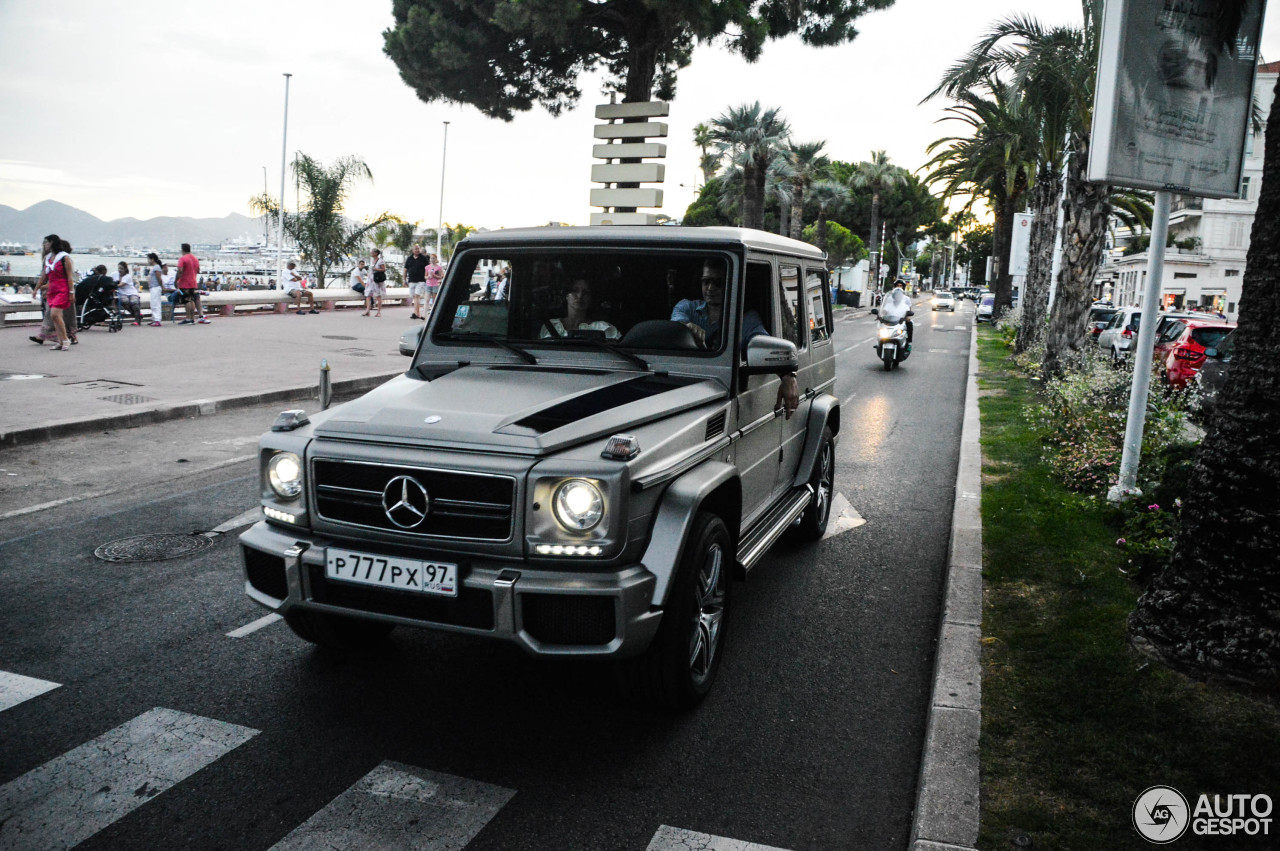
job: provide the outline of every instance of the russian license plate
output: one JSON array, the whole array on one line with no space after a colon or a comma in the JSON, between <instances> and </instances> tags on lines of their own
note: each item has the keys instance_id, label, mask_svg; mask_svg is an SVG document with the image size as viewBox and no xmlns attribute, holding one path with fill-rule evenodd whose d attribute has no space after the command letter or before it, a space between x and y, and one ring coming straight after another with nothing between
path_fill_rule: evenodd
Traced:
<instances>
[{"instance_id":1,"label":"russian license plate","mask_svg":"<svg viewBox=\"0 0 1280 851\"><path fill-rule=\"evenodd\" d=\"M413 591L436 595L456 597L458 593L457 564L373 555L328 547L326 551L326 577L331 579L399 590Z\"/></svg>"}]
</instances>

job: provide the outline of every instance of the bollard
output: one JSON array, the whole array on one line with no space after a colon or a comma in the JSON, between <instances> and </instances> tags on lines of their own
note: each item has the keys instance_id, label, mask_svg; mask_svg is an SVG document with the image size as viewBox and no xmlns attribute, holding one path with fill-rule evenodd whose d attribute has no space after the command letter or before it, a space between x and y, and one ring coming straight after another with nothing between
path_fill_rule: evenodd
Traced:
<instances>
[{"instance_id":1,"label":"bollard","mask_svg":"<svg viewBox=\"0 0 1280 851\"><path fill-rule=\"evenodd\" d=\"M324 410L328 408L331 402L332 396L332 391L330 367L326 359L322 359L322 363L320 372L319 393L321 409Z\"/></svg>"}]
</instances>

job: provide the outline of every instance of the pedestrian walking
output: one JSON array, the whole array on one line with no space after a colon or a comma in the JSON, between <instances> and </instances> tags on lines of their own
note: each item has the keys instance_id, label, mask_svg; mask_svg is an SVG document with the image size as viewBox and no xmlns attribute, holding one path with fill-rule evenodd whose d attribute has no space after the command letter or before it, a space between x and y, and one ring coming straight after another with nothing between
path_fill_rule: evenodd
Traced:
<instances>
[{"instance_id":1,"label":"pedestrian walking","mask_svg":"<svg viewBox=\"0 0 1280 851\"><path fill-rule=\"evenodd\" d=\"M366 286L365 310L362 315L369 316L371 306L376 306L376 317L381 317L382 300L386 290L385 286L386 278L386 264L379 249L372 249L370 266L371 280Z\"/></svg>"},{"instance_id":2,"label":"pedestrian walking","mask_svg":"<svg viewBox=\"0 0 1280 851\"><path fill-rule=\"evenodd\" d=\"M427 281L428 302L426 311L428 316L432 311L440 292L445 269L440 265L438 254L430 254L430 263L426 269Z\"/></svg>"},{"instance_id":3,"label":"pedestrian walking","mask_svg":"<svg viewBox=\"0 0 1280 851\"><path fill-rule=\"evenodd\" d=\"M186 318L180 324L184 325L197 324L210 324L203 314L200 298L198 275L199 271L199 261L191 251L190 245L184 242L181 246L181 256L178 263L176 286L180 293L179 297L184 303Z\"/></svg>"},{"instance_id":4,"label":"pedestrian walking","mask_svg":"<svg viewBox=\"0 0 1280 851\"><path fill-rule=\"evenodd\" d=\"M127 262L118 262L117 274L112 277L117 282L117 298L122 309L127 311L132 317L132 326L141 326L140 299L140 294L135 284Z\"/></svg>"},{"instance_id":5,"label":"pedestrian walking","mask_svg":"<svg viewBox=\"0 0 1280 851\"><path fill-rule=\"evenodd\" d=\"M71 245L54 233L44 239L42 246L42 272L37 283L37 291L43 290L49 318L56 337L55 350L69 351L71 338L68 328L68 319L74 328L74 306L71 282L74 278L74 267L70 255Z\"/></svg>"},{"instance_id":6,"label":"pedestrian walking","mask_svg":"<svg viewBox=\"0 0 1280 851\"><path fill-rule=\"evenodd\" d=\"M426 271L430 259L422 253L421 245L415 244L412 248L411 254L405 261L404 265L406 282L409 288L413 312L410 319L423 319L422 303L428 298Z\"/></svg>"}]
</instances>

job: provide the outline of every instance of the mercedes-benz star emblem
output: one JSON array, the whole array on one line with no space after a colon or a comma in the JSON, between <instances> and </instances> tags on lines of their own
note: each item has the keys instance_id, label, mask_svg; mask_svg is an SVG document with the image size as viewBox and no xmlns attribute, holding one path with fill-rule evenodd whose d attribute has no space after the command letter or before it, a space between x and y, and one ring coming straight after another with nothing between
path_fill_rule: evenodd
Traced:
<instances>
[{"instance_id":1,"label":"mercedes-benz star emblem","mask_svg":"<svg viewBox=\"0 0 1280 851\"><path fill-rule=\"evenodd\" d=\"M404 529L411 529L418 526L425 520L429 510L430 500L425 487L415 479L409 476L397 476L389 481L383 490L382 503L387 517L395 525Z\"/></svg>"}]
</instances>

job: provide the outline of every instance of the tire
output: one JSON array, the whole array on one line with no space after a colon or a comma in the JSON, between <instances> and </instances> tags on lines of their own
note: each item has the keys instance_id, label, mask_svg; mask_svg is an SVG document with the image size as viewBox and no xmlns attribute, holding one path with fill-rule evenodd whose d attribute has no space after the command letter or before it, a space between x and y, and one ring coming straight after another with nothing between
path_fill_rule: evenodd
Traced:
<instances>
[{"instance_id":1,"label":"tire","mask_svg":"<svg viewBox=\"0 0 1280 851\"><path fill-rule=\"evenodd\" d=\"M374 621L367 621L319 612L303 610L295 610L284 616L287 625L298 637L310 643L330 649L358 651L372 648L383 642L394 628L393 624Z\"/></svg>"},{"instance_id":2,"label":"tire","mask_svg":"<svg viewBox=\"0 0 1280 851\"><path fill-rule=\"evenodd\" d=\"M897 369L900 365L901 361L895 358L892 363L892 367L893 369Z\"/></svg>"},{"instance_id":3,"label":"tire","mask_svg":"<svg viewBox=\"0 0 1280 851\"><path fill-rule=\"evenodd\" d=\"M832 503L835 466L834 440L830 427L824 427L813 473L810 482L814 489L814 497L804 511L795 525L789 529L787 535L790 540L797 543L819 541L825 533L828 523Z\"/></svg>"},{"instance_id":4,"label":"tire","mask_svg":"<svg viewBox=\"0 0 1280 851\"><path fill-rule=\"evenodd\" d=\"M888 352L884 352L882 356L884 371L890 371L892 368L895 361L895 354Z\"/></svg>"},{"instance_id":5,"label":"tire","mask_svg":"<svg viewBox=\"0 0 1280 851\"><path fill-rule=\"evenodd\" d=\"M729 600L730 574L734 557L731 539L724 523L717 515L701 511L696 517L676 570L660 626L651 644L641 656L620 662L616 670L619 687L628 699L660 708L679 710L691 708L705 698L713 685L722 658Z\"/></svg>"}]
</instances>

